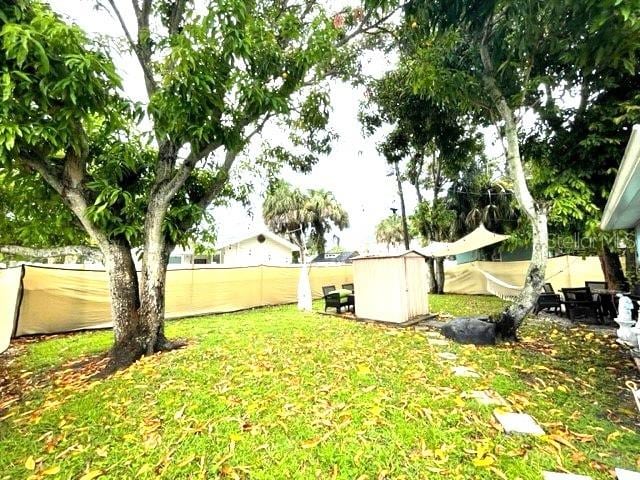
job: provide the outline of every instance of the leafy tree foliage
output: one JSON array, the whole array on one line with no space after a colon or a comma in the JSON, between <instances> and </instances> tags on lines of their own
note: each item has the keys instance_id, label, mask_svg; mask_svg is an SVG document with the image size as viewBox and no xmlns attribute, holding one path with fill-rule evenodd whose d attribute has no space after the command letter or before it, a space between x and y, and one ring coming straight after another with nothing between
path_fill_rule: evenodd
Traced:
<instances>
[{"instance_id":1,"label":"leafy tree foliage","mask_svg":"<svg viewBox=\"0 0 640 480\"><path fill-rule=\"evenodd\" d=\"M516 228L519 217L510 183L503 177L496 176L486 161L479 161L470 165L459 174L458 178L453 181L447 193L446 204L449 210L455 212L454 220L448 224L454 232L454 238L459 238L470 233L482 224L489 230L498 233L512 233Z\"/></svg>"},{"instance_id":2,"label":"leafy tree foliage","mask_svg":"<svg viewBox=\"0 0 640 480\"><path fill-rule=\"evenodd\" d=\"M121 96L120 83L110 56L77 27L66 24L46 6L36 1L0 1L0 90L3 101L0 107L0 160L4 179L16 173L44 181L58 194L82 226L90 242L102 251L109 276L115 339L112 367L125 366L140 356L174 346L164 336L164 284L169 251L193 236L209 205L242 195L230 180L239 155L269 121L278 120L294 132L290 143L308 152L306 156L291 155L276 145L273 155L301 170L308 169L316 157L309 154L326 152L327 98L323 81L331 77L347 77L353 72L354 49L350 42L361 33L374 31L389 15L390 1L366 0L360 9L349 8L332 15L317 1L224 0L208 1L199 6L188 0L167 1L132 0L135 28L123 17L114 0L100 2L120 22L129 48L135 54L143 74L149 104L136 106ZM139 280L130 254L133 246L142 246L142 270ZM137 124L144 116L151 124L150 136L138 135Z\"/></svg>"},{"instance_id":3,"label":"leafy tree foliage","mask_svg":"<svg viewBox=\"0 0 640 480\"><path fill-rule=\"evenodd\" d=\"M409 181L414 188L418 199L418 207L413 217L413 222L425 242L452 240L456 232L451 228L453 213L448 208L442 198L452 181L457 178L459 171L467 166L481 149L480 139L473 125L469 126L470 117L462 110L433 98L417 93L409 79L411 78L407 62L401 62L397 69L389 72L380 79L370 82L367 102L363 106L360 117L366 134L371 134L384 125L392 125L393 129L377 147L398 173L400 162L404 163L404 171L401 177ZM444 291L443 259L429 259L428 264L430 272L432 294ZM401 184L398 180L398 187L401 198L401 206L404 206Z\"/></svg>"},{"instance_id":4,"label":"leafy tree foliage","mask_svg":"<svg viewBox=\"0 0 640 480\"><path fill-rule=\"evenodd\" d=\"M396 247L402 244L404 240L403 225L400 216L393 214L380 221L376 227L375 234L377 242L386 244L387 248Z\"/></svg>"},{"instance_id":5,"label":"leafy tree foliage","mask_svg":"<svg viewBox=\"0 0 640 480\"><path fill-rule=\"evenodd\" d=\"M550 203L550 220L560 241L556 242L558 250L588 254L599 253L606 280L613 286L626 286L618 254L621 235L602 232L598 226L633 124L640 122L640 80L635 61L640 45L639 2L631 1L591 5L585 10L576 10L573 16L563 19L568 29L578 22L584 24L591 34L569 46L566 39L559 45L545 45L541 55L556 60L547 66L547 75L540 89L531 93L531 105L539 119L534 130L527 135L524 152L535 164L532 170L539 194ZM584 239L578 245L560 240L574 236ZM571 107L566 107L568 91L577 99ZM567 47L563 55L557 55L554 49Z\"/></svg>"},{"instance_id":6,"label":"leafy tree foliage","mask_svg":"<svg viewBox=\"0 0 640 480\"><path fill-rule=\"evenodd\" d=\"M1 171L0 176L0 245L28 245L38 248L46 248L55 245L86 245L87 237L76 217L61 204L60 198L52 188L32 176L21 175L17 172Z\"/></svg>"},{"instance_id":7,"label":"leafy tree foliage","mask_svg":"<svg viewBox=\"0 0 640 480\"><path fill-rule=\"evenodd\" d=\"M633 37L627 30L615 40L600 36L600 28L610 33L634 15L621 2L607 1L605 7L597 2L539 2L535 0L496 0L492 1L462 0L455 1L411 2L406 10L404 54L412 68L415 89L430 97L466 110L483 124L496 126L505 147L508 177L520 210L529 223L533 248L532 260L522 295L502 316L501 325L506 336L513 335L532 305L543 282L548 248L547 216L550 204L530 188L521 151L522 114L532 107L540 88L549 83L557 87L573 82L578 70L570 64L577 58L583 61L590 57L597 58L596 62L610 62L625 65L633 64L634 55L629 47ZM592 73L597 76L603 65L599 64ZM591 36L598 37L597 43L591 43Z\"/></svg>"},{"instance_id":8,"label":"leafy tree foliage","mask_svg":"<svg viewBox=\"0 0 640 480\"><path fill-rule=\"evenodd\" d=\"M268 228L280 235L285 235L296 245L300 248L301 261L304 263L305 259L304 252L309 227L310 219L309 211L305 208L308 198L300 189L294 187L288 183L283 181L279 181L269 187L266 194L262 208L263 218Z\"/></svg>"},{"instance_id":9,"label":"leafy tree foliage","mask_svg":"<svg viewBox=\"0 0 640 480\"><path fill-rule=\"evenodd\" d=\"M326 235L333 227L342 230L349 226L349 221L347 213L338 202L332 192L320 189L313 189L309 191L309 195L306 207L309 213L311 229L310 239L315 248L317 253L321 254L325 253L326 241Z\"/></svg>"}]
</instances>

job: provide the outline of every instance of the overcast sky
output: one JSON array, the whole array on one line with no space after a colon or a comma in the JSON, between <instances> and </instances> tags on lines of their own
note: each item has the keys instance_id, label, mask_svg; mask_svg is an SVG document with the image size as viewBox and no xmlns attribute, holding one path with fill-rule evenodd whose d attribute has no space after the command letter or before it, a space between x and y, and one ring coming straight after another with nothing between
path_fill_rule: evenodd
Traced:
<instances>
[{"instance_id":1,"label":"overcast sky","mask_svg":"<svg viewBox=\"0 0 640 480\"><path fill-rule=\"evenodd\" d=\"M330 155L321 159L310 175L297 174L287 170L283 171L283 177L296 186L303 188L321 188L332 191L349 214L351 227L343 232L336 232L340 238L340 245L348 249L364 249L375 244L374 232L376 224L390 213L390 207L399 208L394 177L387 176L389 169L384 159L376 151L377 138L364 138L357 117L359 105L364 91L339 82L333 82L331 86L331 96L333 108L330 124L339 136ZM50 4L55 11L66 16L91 34L122 36L117 20L104 11L95 11L92 0L49 0ZM214 213L218 230L218 238L222 241L262 228L261 209L263 185L252 198L252 216L240 205L216 209ZM146 102L146 97L141 69L133 57L129 55L118 55L115 62L123 79L125 93L134 100ZM378 54L365 67L368 74L380 74L389 68L389 61ZM135 22L130 2L121 0L116 2L120 6L133 31ZM405 188L408 212L412 211L416 203L415 196L410 188ZM329 246L334 245L333 234L327 237Z\"/></svg>"}]
</instances>

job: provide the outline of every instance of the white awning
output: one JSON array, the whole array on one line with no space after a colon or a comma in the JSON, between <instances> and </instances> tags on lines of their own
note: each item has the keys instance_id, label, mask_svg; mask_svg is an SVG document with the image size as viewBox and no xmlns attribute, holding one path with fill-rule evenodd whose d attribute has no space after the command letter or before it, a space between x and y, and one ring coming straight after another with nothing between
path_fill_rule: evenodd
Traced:
<instances>
[{"instance_id":1,"label":"white awning","mask_svg":"<svg viewBox=\"0 0 640 480\"><path fill-rule=\"evenodd\" d=\"M601 225L602 230L611 230L632 228L640 223L640 125L634 125L633 129L608 200L602 216Z\"/></svg>"},{"instance_id":2,"label":"white awning","mask_svg":"<svg viewBox=\"0 0 640 480\"><path fill-rule=\"evenodd\" d=\"M509 235L503 235L494 233L487 230L482 224L469 234L452 243L443 243L435 242L427 246L422 252L429 256L441 257L446 256L455 255L479 249L486 246L501 242L509 238Z\"/></svg>"}]
</instances>

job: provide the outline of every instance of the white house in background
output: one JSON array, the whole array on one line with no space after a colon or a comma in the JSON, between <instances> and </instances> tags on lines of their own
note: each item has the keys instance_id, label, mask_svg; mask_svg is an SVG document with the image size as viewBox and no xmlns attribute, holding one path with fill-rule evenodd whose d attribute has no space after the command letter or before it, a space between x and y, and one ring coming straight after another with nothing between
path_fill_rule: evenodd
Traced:
<instances>
[{"instance_id":1,"label":"white house in background","mask_svg":"<svg viewBox=\"0 0 640 480\"><path fill-rule=\"evenodd\" d=\"M185 249L178 246L171 253L168 262L169 266L184 265L194 265L217 263L213 260L211 255L197 255L192 248Z\"/></svg>"},{"instance_id":2,"label":"white house in background","mask_svg":"<svg viewBox=\"0 0 640 480\"><path fill-rule=\"evenodd\" d=\"M293 260L293 252L299 252L299 248L294 244L267 230L263 230L234 240L217 246L216 249L219 253L221 264L230 265L284 264L291 264Z\"/></svg>"},{"instance_id":3,"label":"white house in background","mask_svg":"<svg viewBox=\"0 0 640 480\"><path fill-rule=\"evenodd\" d=\"M624 156L619 167L618 172L602 217L601 226L602 230L610 230L635 228L636 236L636 254L640 260L640 125L634 125Z\"/></svg>"}]
</instances>

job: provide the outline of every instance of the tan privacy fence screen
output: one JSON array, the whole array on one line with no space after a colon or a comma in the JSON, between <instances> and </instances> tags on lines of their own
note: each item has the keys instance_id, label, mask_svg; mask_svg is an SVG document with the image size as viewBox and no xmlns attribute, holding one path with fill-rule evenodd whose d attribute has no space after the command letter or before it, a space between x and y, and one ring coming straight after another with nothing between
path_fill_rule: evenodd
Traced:
<instances>
[{"instance_id":1,"label":"tan privacy fence screen","mask_svg":"<svg viewBox=\"0 0 640 480\"><path fill-rule=\"evenodd\" d=\"M0 269L0 352L5 351L8 347L15 330L18 312L18 308L21 292L21 278L23 271L23 267L17 267L6 269Z\"/></svg>"},{"instance_id":2,"label":"tan privacy fence screen","mask_svg":"<svg viewBox=\"0 0 640 480\"><path fill-rule=\"evenodd\" d=\"M111 326L109 299L106 272L79 270L25 266L0 270L0 352L7 349L11 337L31 334L54 333ZM189 270L170 270L167 274L166 316L170 318L211 313L227 312L266 305L292 303L297 300L297 288L300 266L258 266L234 268L216 266ZM449 293L474 294L488 294L486 273L508 284L522 287L529 262L474 262L446 268L445 290ZM555 288L583 286L585 280L604 280L597 256L585 258L565 256L549 259L546 278ZM321 286L353 283L353 266L313 266L309 270L313 298L322 297Z\"/></svg>"},{"instance_id":3,"label":"tan privacy fence screen","mask_svg":"<svg viewBox=\"0 0 640 480\"><path fill-rule=\"evenodd\" d=\"M67 332L76 330L111 327L107 274L103 271L76 270L30 266L0 270L0 353L7 348L11 337L32 334ZM229 268L216 266L185 270L169 270L167 276L166 317L171 318L203 314L227 312L266 305L292 303L296 301L300 266L258 266ZM308 273L314 298L322 297L322 285L339 285L352 282L352 267L348 265L335 266L311 266Z\"/></svg>"},{"instance_id":4,"label":"tan privacy fence screen","mask_svg":"<svg viewBox=\"0 0 640 480\"><path fill-rule=\"evenodd\" d=\"M487 262L477 261L445 268L445 291L449 293L470 294L487 294L491 293L487 288L487 279L484 272L508 284L518 287L523 286L529 263L528 261L508 262ZM546 279L558 292L561 288L584 287L584 281L605 281L598 257L589 257L563 256L548 259L546 273Z\"/></svg>"}]
</instances>

